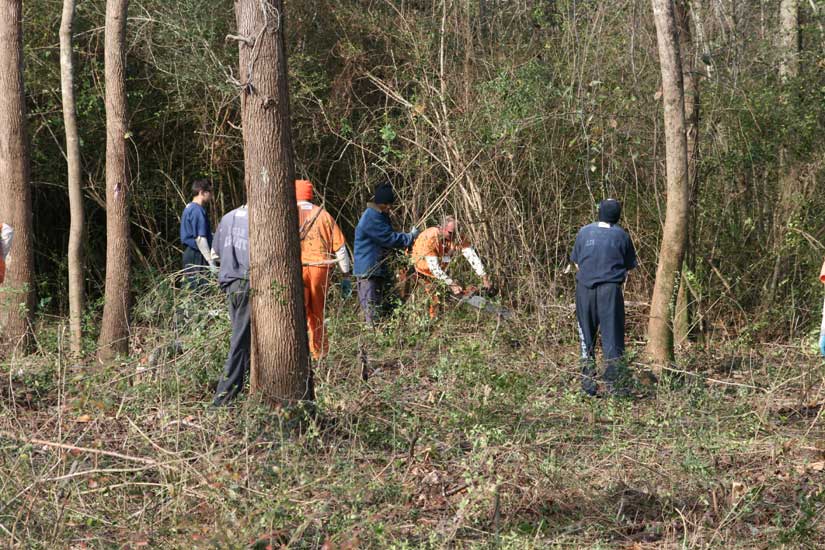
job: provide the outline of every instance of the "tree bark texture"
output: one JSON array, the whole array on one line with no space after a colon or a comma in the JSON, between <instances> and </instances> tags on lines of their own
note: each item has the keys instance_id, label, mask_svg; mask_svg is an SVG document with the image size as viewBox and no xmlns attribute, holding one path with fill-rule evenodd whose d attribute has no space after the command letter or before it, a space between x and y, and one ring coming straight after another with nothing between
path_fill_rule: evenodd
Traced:
<instances>
[{"instance_id":1,"label":"tree bark texture","mask_svg":"<svg viewBox=\"0 0 825 550\"><path fill-rule=\"evenodd\" d=\"M779 148L779 193L774 212L773 223L773 246L775 254L773 272L767 292L765 301L770 304L774 303L782 272L782 268L786 260L786 255L783 251L788 225L793 222L803 200L797 164L787 143ZM780 9L779 49L780 53L779 78L784 83L798 76L799 62L799 9L798 0L781 0ZM785 86L783 94L793 94L789 86Z\"/></svg>"},{"instance_id":2,"label":"tree bark texture","mask_svg":"<svg viewBox=\"0 0 825 550\"><path fill-rule=\"evenodd\" d=\"M784 81L790 78L794 78L798 75L799 61L799 5L798 0L781 0L780 7L780 22L779 45L781 58L779 74L781 79Z\"/></svg>"},{"instance_id":3,"label":"tree bark texture","mask_svg":"<svg viewBox=\"0 0 825 550\"><path fill-rule=\"evenodd\" d=\"M125 37L128 0L107 0L105 28L105 97L107 133L106 167L107 254L106 258L105 301L99 341L99 358L103 361L109 360L118 354L128 353L130 294L129 206L129 187L127 145L127 103L125 89Z\"/></svg>"},{"instance_id":4,"label":"tree bark texture","mask_svg":"<svg viewBox=\"0 0 825 550\"><path fill-rule=\"evenodd\" d=\"M688 172L690 213L697 209L699 185L697 168L699 156L699 141L698 137L700 110L700 100L698 78L695 65L696 57L696 50L691 30L690 6L687 0L676 0L675 4L682 68L684 92ZM694 306L689 299L688 284L685 269L695 269L691 247L693 240L688 235L683 267L674 315L674 335L676 345L682 345L687 341L691 329Z\"/></svg>"},{"instance_id":5,"label":"tree bark texture","mask_svg":"<svg viewBox=\"0 0 825 550\"><path fill-rule=\"evenodd\" d=\"M0 0L0 113L0 221L13 227L15 232L13 245L8 261L5 283L0 288L0 357L26 352L30 343L34 306L32 220L32 203L29 176L29 156L27 138L23 76L22 0Z\"/></svg>"},{"instance_id":6,"label":"tree bark texture","mask_svg":"<svg viewBox=\"0 0 825 550\"><path fill-rule=\"evenodd\" d=\"M667 196L666 213L655 281L651 303L646 354L658 368L669 363L674 359L673 334L671 325L674 297L683 260L687 235L689 194L685 107L682 66L673 0L652 0L662 78L666 148Z\"/></svg>"},{"instance_id":7,"label":"tree bark texture","mask_svg":"<svg viewBox=\"0 0 825 550\"><path fill-rule=\"evenodd\" d=\"M290 123L283 4L281 0L235 0L236 17L240 36L248 40L240 43L240 73L242 81L242 118L246 185L250 215L250 274L252 329L252 353L251 392L260 394L264 400L273 404L288 404L314 398L311 380L303 296L297 211L295 207L294 176Z\"/></svg>"},{"instance_id":8,"label":"tree bark texture","mask_svg":"<svg viewBox=\"0 0 825 550\"><path fill-rule=\"evenodd\" d=\"M84 304L84 277L83 238L84 216L80 151L77 123L76 104L74 92L74 68L72 47L73 43L73 29L76 0L64 0L60 34L60 52L62 99L63 114L66 137L66 148L69 202L70 206L70 225L68 251L68 267L69 309L71 350L73 354L78 355L82 352L82 316Z\"/></svg>"}]
</instances>

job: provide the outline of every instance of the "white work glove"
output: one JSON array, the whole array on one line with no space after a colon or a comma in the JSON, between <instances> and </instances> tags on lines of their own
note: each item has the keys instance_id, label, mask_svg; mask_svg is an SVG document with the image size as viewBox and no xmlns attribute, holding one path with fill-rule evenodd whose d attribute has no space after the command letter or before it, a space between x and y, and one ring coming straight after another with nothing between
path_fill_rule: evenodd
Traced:
<instances>
[{"instance_id":1,"label":"white work glove","mask_svg":"<svg viewBox=\"0 0 825 550\"><path fill-rule=\"evenodd\" d=\"M217 277L219 273L219 268L214 262L210 262L208 268L209 270L212 275Z\"/></svg>"},{"instance_id":2,"label":"white work glove","mask_svg":"<svg viewBox=\"0 0 825 550\"><path fill-rule=\"evenodd\" d=\"M409 233L414 241L415 240L421 232L418 228L414 226L409 232Z\"/></svg>"}]
</instances>

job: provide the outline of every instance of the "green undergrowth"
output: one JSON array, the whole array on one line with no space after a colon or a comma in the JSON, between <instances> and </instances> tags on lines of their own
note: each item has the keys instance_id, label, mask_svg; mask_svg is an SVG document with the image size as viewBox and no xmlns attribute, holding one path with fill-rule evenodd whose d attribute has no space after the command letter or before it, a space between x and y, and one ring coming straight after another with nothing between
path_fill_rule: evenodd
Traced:
<instances>
[{"instance_id":1,"label":"green undergrowth","mask_svg":"<svg viewBox=\"0 0 825 550\"><path fill-rule=\"evenodd\" d=\"M199 301L163 285L140 299L131 355L109 365L70 361L59 353L59 325L45 324L38 354L3 366L0 450L0 539L22 548L604 548L820 548L825 542L823 530L825 451L821 418L823 368L820 360L796 347L773 345L696 347L683 351L680 365L662 375L657 386L638 385L631 399L588 398L579 393L572 317L563 307L555 320L538 325L528 316L502 321L449 307L436 322L430 322L421 304L412 302L374 332L362 328L355 303L331 299L329 328L334 350L316 369L317 416L296 420L294 411L273 410L246 396L231 407L215 411L207 406L227 349L228 324L220 295L212 289Z\"/></svg>"}]
</instances>

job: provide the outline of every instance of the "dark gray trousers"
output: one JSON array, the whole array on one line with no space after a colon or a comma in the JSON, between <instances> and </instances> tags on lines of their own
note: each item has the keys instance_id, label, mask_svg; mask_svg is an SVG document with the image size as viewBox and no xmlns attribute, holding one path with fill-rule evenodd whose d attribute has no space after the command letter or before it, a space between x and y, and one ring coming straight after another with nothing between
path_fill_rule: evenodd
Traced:
<instances>
[{"instance_id":1,"label":"dark gray trousers","mask_svg":"<svg viewBox=\"0 0 825 550\"><path fill-rule=\"evenodd\" d=\"M597 333L601 332L602 347L605 370L602 376L605 382L610 386L619 380L625 348L624 342L625 314L624 302L621 283L604 283L592 288L579 284L576 289L576 313L581 347L582 389L587 393L596 394L595 344Z\"/></svg>"},{"instance_id":2,"label":"dark gray trousers","mask_svg":"<svg viewBox=\"0 0 825 550\"><path fill-rule=\"evenodd\" d=\"M372 325L378 320L385 310L386 292L387 281L383 278L374 277L372 278L361 278L357 279L358 294L359 302L364 313L367 324Z\"/></svg>"},{"instance_id":3,"label":"dark gray trousers","mask_svg":"<svg viewBox=\"0 0 825 550\"><path fill-rule=\"evenodd\" d=\"M245 280L235 280L225 288L232 330L229 353L225 363L223 375L218 384L213 404L215 406L223 405L234 399L244 386L245 379L250 368L250 351L251 337L249 295L249 283Z\"/></svg>"}]
</instances>

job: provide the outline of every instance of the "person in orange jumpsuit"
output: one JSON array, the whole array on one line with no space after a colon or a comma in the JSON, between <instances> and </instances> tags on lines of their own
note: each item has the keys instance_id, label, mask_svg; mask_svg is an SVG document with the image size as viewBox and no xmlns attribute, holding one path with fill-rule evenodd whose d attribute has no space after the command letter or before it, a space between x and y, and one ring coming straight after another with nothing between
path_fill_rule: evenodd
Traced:
<instances>
[{"instance_id":1,"label":"person in orange jumpsuit","mask_svg":"<svg viewBox=\"0 0 825 550\"><path fill-rule=\"evenodd\" d=\"M312 203L313 197L313 186L309 180L296 180L295 187L299 219L299 228L304 289L304 300L309 338L310 351L314 359L319 360L329 352L329 343L326 337L324 322L325 305L333 268L337 264L344 275L342 283L342 292L347 298L352 289L350 275L351 263L344 236L332 216L323 208Z\"/></svg>"},{"instance_id":2,"label":"person in orange jumpsuit","mask_svg":"<svg viewBox=\"0 0 825 550\"><path fill-rule=\"evenodd\" d=\"M0 223L0 285L4 282L6 267L6 262L9 255L13 236L13 229L5 223Z\"/></svg>"},{"instance_id":3,"label":"person in orange jumpsuit","mask_svg":"<svg viewBox=\"0 0 825 550\"><path fill-rule=\"evenodd\" d=\"M451 293L457 296L463 292L462 287L446 274L446 270L450 264L454 255L460 252L468 261L478 277L482 279L482 288L490 288L490 282L483 264L475 250L465 241L459 239L457 233L457 223L454 217L448 215L439 226L430 227L423 231L413 245L411 257L418 281L422 284L429 300L429 314L431 318L436 318L440 304L437 283L442 283L448 287Z\"/></svg>"}]
</instances>

